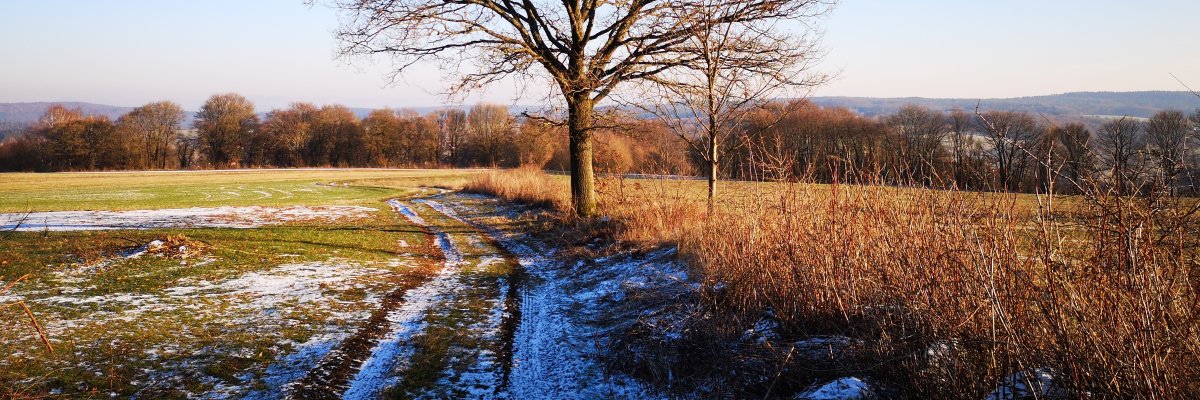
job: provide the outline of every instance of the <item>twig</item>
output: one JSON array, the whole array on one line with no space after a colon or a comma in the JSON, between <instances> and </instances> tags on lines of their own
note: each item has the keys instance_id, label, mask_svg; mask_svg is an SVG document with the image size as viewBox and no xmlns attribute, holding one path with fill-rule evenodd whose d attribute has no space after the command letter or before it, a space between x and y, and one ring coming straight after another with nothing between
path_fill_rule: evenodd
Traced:
<instances>
[{"instance_id":1,"label":"twig","mask_svg":"<svg viewBox=\"0 0 1200 400\"><path fill-rule=\"evenodd\" d=\"M30 319L36 330L39 336L51 354L53 354L54 350L52 346L44 332L42 328L24 301L20 301L16 304L19 304Z\"/></svg>"},{"instance_id":2,"label":"twig","mask_svg":"<svg viewBox=\"0 0 1200 400\"><path fill-rule=\"evenodd\" d=\"M2 294L6 292L12 288L15 284L29 277L29 273L24 275L11 282L7 284L4 288L0 289L0 294ZM0 279L4 278L0 275Z\"/></svg>"},{"instance_id":3,"label":"twig","mask_svg":"<svg viewBox=\"0 0 1200 400\"><path fill-rule=\"evenodd\" d=\"M1197 92L1191 88L1181 80L1175 75L1173 73L1169 73L1169 75L1190 92L1198 97L1200 97L1200 93Z\"/></svg>"}]
</instances>

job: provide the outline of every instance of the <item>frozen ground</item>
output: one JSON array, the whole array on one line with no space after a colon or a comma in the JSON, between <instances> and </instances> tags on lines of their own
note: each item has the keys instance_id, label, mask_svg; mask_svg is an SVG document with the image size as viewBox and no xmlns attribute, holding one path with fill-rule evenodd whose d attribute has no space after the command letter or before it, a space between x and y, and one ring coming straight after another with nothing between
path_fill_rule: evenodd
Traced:
<instances>
[{"instance_id":1,"label":"frozen ground","mask_svg":"<svg viewBox=\"0 0 1200 400\"><path fill-rule=\"evenodd\" d=\"M129 229L180 228L253 228L267 225L301 221L339 222L368 217L378 209L359 206L321 206L317 207L297 206L279 208L250 206L246 207L224 207L118 211L66 211L0 214L0 231L63 231Z\"/></svg>"},{"instance_id":2,"label":"frozen ground","mask_svg":"<svg viewBox=\"0 0 1200 400\"><path fill-rule=\"evenodd\" d=\"M632 378L606 373L600 360L612 333L601 323L607 308L614 307L624 295L626 289L664 280L687 279L681 269L670 262L661 262L670 250L645 256L598 260L595 265L565 264L555 258L556 249L528 239L523 232L496 229L481 222L487 215L480 214L478 204L496 202L476 196L452 196L428 201L434 208L457 219L465 220L492 236L508 251L517 256L527 275L518 291L520 298L520 319L514 336L511 371L503 397L515 399L539 399L546 398L569 399L618 398L652 399L661 397ZM492 215L515 215L515 207L503 206L493 210Z\"/></svg>"},{"instance_id":3,"label":"frozen ground","mask_svg":"<svg viewBox=\"0 0 1200 400\"><path fill-rule=\"evenodd\" d=\"M660 284L677 284L688 277L670 260L673 250L668 249L644 256L605 259L589 265L565 263L555 257L556 249L530 239L522 232L499 230L486 223L489 217L513 215L516 209L486 198L450 194L408 202L388 201L393 210L432 235L445 256L443 268L431 279L404 294L402 304L387 313L387 334L379 335L345 384L329 385L329 393L302 392L307 396L352 399L378 398L383 395L407 398L463 398L530 399L657 398L661 397L632 378L607 373L601 359L613 332L602 324L607 309L619 303L626 290Z\"/></svg>"},{"instance_id":4,"label":"frozen ground","mask_svg":"<svg viewBox=\"0 0 1200 400\"><path fill-rule=\"evenodd\" d=\"M234 276L185 278L151 293L113 293L90 296L87 286L53 293L12 293L0 301L25 300L45 311L52 341L137 326L166 331L156 342L121 344L134 350L124 361L132 372L125 377L133 392L111 389L112 396L220 398L465 398L530 399L657 398L661 396L632 378L607 372L601 359L617 330L611 329L610 311L619 306L629 290L686 284L688 277L673 259L673 249L576 263L555 258L558 250L498 221L517 216L524 209L484 197L444 193L412 201L388 201L388 206L408 224L422 230L440 250L439 268L406 286L382 278L429 261L415 258L408 241L396 240L397 259L365 264L347 260L282 264ZM116 212L33 213L26 229L128 229L191 226L250 227L290 220L356 218L375 211L364 207L324 207L276 209L254 207ZM15 368L40 353L26 352L0 357L0 369ZM94 345L104 349L123 340L119 332L101 336ZM107 373L104 364L81 367L100 376ZM86 286L87 280L64 280ZM38 384L32 376L22 384Z\"/></svg>"}]
</instances>

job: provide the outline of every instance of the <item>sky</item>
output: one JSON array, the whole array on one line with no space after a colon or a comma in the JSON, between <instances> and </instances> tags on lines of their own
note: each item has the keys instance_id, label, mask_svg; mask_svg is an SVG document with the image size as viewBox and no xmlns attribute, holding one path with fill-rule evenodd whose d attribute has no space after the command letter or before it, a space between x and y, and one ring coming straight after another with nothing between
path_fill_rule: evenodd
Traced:
<instances>
[{"instance_id":1,"label":"sky","mask_svg":"<svg viewBox=\"0 0 1200 400\"><path fill-rule=\"evenodd\" d=\"M300 0L79 0L0 0L0 102L79 101L132 107L156 100L171 100L196 110L210 94L236 91L254 101L260 109L283 107L292 102L337 103L355 107L422 107L453 103L535 104L545 99L535 88L518 92L516 83L506 81L462 99L446 99L441 70L425 64L404 73L396 82L388 82L389 59L335 58L338 12L321 5L307 6ZM1170 73L1200 90L1199 1L1019 0L995 1L957 0L843 0L822 22L826 55L816 67L836 78L812 94L821 96L997 98L1086 91L1184 90Z\"/></svg>"}]
</instances>

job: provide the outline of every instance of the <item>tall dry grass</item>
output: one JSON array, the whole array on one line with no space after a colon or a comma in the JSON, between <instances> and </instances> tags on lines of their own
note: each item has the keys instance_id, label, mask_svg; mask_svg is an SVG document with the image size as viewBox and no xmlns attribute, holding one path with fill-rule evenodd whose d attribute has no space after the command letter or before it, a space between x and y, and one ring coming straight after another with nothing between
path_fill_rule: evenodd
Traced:
<instances>
[{"instance_id":1,"label":"tall dry grass","mask_svg":"<svg viewBox=\"0 0 1200 400\"><path fill-rule=\"evenodd\" d=\"M477 174L464 185L462 190L472 193L489 194L513 201L555 209L561 212L567 212L571 209L569 185L564 181L554 181L540 170L528 168L498 171Z\"/></svg>"},{"instance_id":2,"label":"tall dry grass","mask_svg":"<svg viewBox=\"0 0 1200 400\"><path fill-rule=\"evenodd\" d=\"M779 321L781 335L759 359L778 364L776 378L740 389L758 395L790 385L801 387L817 377L844 374L866 375L897 396L920 398L983 398L1017 372L1043 371L1054 377L1053 394L1069 397L1200 398L1200 268L1195 201L1157 197L1137 198L1115 196L1096 189L1073 199L906 189L880 186L745 185L708 215L703 201L683 183L609 181L601 186L601 206L620 226L613 239L648 244L673 243L704 283L698 313L709 316L690 322L691 354L673 354L684 362L690 357L738 358L747 348L721 349L711 343L736 342L743 331L768 314ZM474 189L517 200L565 206L563 184L531 171L488 173L472 182ZM787 341L829 334L849 336L858 343L849 362L816 368L793 356ZM738 369L748 364L733 360L712 368Z\"/></svg>"}]
</instances>

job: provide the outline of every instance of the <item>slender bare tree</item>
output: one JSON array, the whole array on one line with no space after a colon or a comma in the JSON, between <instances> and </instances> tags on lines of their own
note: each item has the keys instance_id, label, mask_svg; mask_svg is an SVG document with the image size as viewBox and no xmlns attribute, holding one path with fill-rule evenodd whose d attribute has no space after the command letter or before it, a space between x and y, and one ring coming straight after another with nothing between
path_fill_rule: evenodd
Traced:
<instances>
[{"instance_id":1,"label":"slender bare tree","mask_svg":"<svg viewBox=\"0 0 1200 400\"><path fill-rule=\"evenodd\" d=\"M609 97L622 83L646 79L695 62L697 57L685 43L700 28L759 22L764 29L804 28L804 17L831 6L834 0L762 0L731 2L726 13L703 12L714 3L709 0L631 0L609 1L583 0L552 1L478 0L330 0L348 15L336 35L342 44L340 52L346 56L380 54L391 55L395 62L394 77L421 60L439 61L456 82L450 86L450 93L463 93L509 77L548 77L566 102L571 168L571 189L575 212L584 217L597 213L594 187L592 144L594 106ZM771 25L772 21L797 20L801 22Z\"/></svg>"},{"instance_id":2,"label":"slender bare tree","mask_svg":"<svg viewBox=\"0 0 1200 400\"><path fill-rule=\"evenodd\" d=\"M708 180L708 204L712 208L721 171L720 166L725 154L736 149L743 141L733 140L753 111L771 101L777 96L797 90L810 89L828 80L825 75L811 73L812 66L820 59L821 51L817 46L818 32L806 31L799 34L774 30L768 21L755 20L742 23L715 23L727 19L742 7L739 3L720 0L704 0L692 15L680 17L694 19L692 29L679 46L693 60L680 67L644 81L629 99L622 98L619 102L632 105L658 118L705 163ZM829 8L813 8L805 15L795 17L811 22Z\"/></svg>"},{"instance_id":3,"label":"slender bare tree","mask_svg":"<svg viewBox=\"0 0 1200 400\"><path fill-rule=\"evenodd\" d=\"M1110 171L1117 194L1130 194L1130 181L1136 181L1138 170L1135 157L1143 148L1145 144L1143 124L1138 120L1126 117L1105 122L1096 136L1096 144L1102 160Z\"/></svg>"},{"instance_id":4,"label":"slender bare tree","mask_svg":"<svg viewBox=\"0 0 1200 400\"><path fill-rule=\"evenodd\" d=\"M954 159L954 175L955 185L960 188L965 188L967 180L966 168L968 153L968 148L975 142L971 132L973 128L973 117L959 107L950 112L947 122L951 149Z\"/></svg>"},{"instance_id":5,"label":"slender bare tree","mask_svg":"<svg viewBox=\"0 0 1200 400\"><path fill-rule=\"evenodd\" d=\"M506 106L491 104L477 104L471 108L466 117L466 123L470 137L469 141L473 159L492 167L500 165L513 155L505 154L506 144L513 139L512 134L515 127L515 121Z\"/></svg>"},{"instance_id":6,"label":"slender bare tree","mask_svg":"<svg viewBox=\"0 0 1200 400\"><path fill-rule=\"evenodd\" d=\"M1185 165L1186 160L1187 142L1191 128L1189 119L1183 112L1176 110L1164 110L1153 115L1146 125L1146 138L1157 160L1163 183L1173 195L1174 193L1174 185L1176 177Z\"/></svg>"},{"instance_id":7,"label":"slender bare tree","mask_svg":"<svg viewBox=\"0 0 1200 400\"><path fill-rule=\"evenodd\" d=\"M1006 111L993 111L982 113L976 108L976 114L986 134L992 154L997 164L998 190L1019 191L1021 184L1025 177L1026 169L1029 159L1030 151L1045 131L1035 118L1024 112Z\"/></svg>"},{"instance_id":8,"label":"slender bare tree","mask_svg":"<svg viewBox=\"0 0 1200 400\"><path fill-rule=\"evenodd\" d=\"M1089 178L1093 162L1092 144L1090 131L1083 125L1079 123L1069 123L1064 126L1052 128L1051 133L1061 144L1065 154L1065 167L1070 186L1074 189L1080 188L1084 183L1084 179Z\"/></svg>"},{"instance_id":9,"label":"slender bare tree","mask_svg":"<svg viewBox=\"0 0 1200 400\"><path fill-rule=\"evenodd\" d=\"M463 145L466 128L466 114L463 110L454 108L447 108L436 111L435 116L440 135L437 154L441 162L452 165L459 165L461 156L460 151Z\"/></svg>"}]
</instances>

